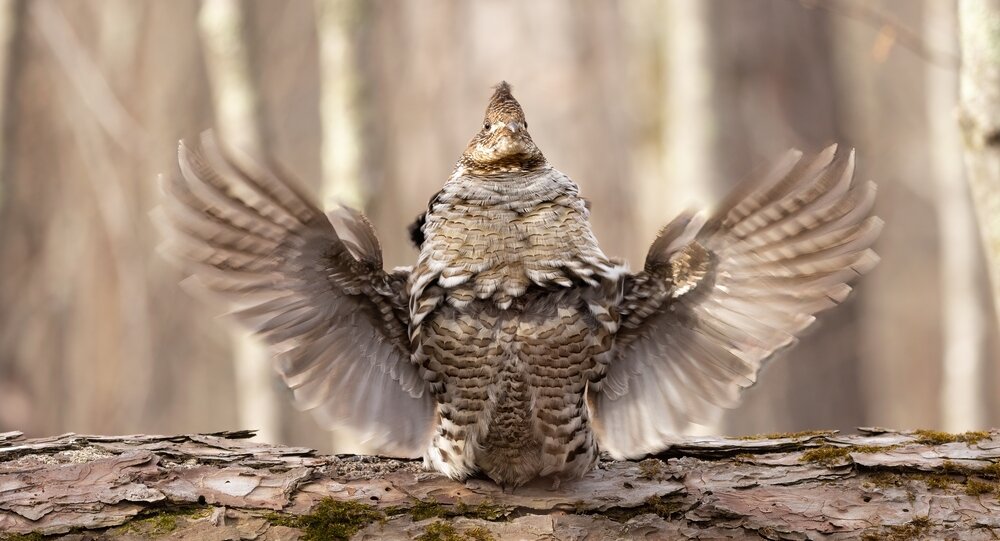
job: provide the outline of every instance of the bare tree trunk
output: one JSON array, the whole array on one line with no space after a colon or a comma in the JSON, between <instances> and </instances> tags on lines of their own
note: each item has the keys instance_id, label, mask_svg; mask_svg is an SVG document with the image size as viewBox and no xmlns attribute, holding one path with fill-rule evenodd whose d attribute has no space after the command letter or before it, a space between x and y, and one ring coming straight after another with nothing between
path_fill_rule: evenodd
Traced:
<instances>
[{"instance_id":1,"label":"bare tree trunk","mask_svg":"<svg viewBox=\"0 0 1000 541\"><path fill-rule=\"evenodd\" d=\"M710 48L710 4L699 0L677 0L664 4L661 72L664 77L661 107L662 150L661 161L667 186L651 199L662 203L664 193L671 195L669 203L661 208L660 220L665 222L687 208L704 209L712 200L714 184L719 171L714 160L716 143L715 127L719 124L713 97L715 71L712 52Z\"/></svg>"},{"instance_id":2,"label":"bare tree trunk","mask_svg":"<svg viewBox=\"0 0 1000 541\"><path fill-rule=\"evenodd\" d=\"M6 126L11 70L11 64L14 60L13 54L18 25L21 13L20 0L0 0L0 129ZM4 157L3 153L5 141L0 141L0 171L3 170ZM0 180L0 201L2 201L3 189L2 177Z\"/></svg>"},{"instance_id":3,"label":"bare tree trunk","mask_svg":"<svg viewBox=\"0 0 1000 541\"><path fill-rule=\"evenodd\" d=\"M958 97L958 78L956 72L927 63L924 67L927 88L926 101L930 155L929 160L937 186L937 216L942 240L940 253L941 269L943 345L941 395L942 428L953 431L973 429L986 426L985 377L985 318L980 309L979 248L971 203L961 160L961 137L954 118ZM924 2L925 36L936 40L935 49L957 55L957 24L954 1L929 0Z\"/></svg>"},{"instance_id":4,"label":"bare tree trunk","mask_svg":"<svg viewBox=\"0 0 1000 541\"><path fill-rule=\"evenodd\" d=\"M942 433L869 430L863 435L844 436L820 432L734 439L700 437L678 442L657 457L641 461L603 462L584 478L551 490L549 480L541 480L507 493L488 480L451 481L440 474L423 472L419 462L355 456L319 456L308 449L274 446L245 440L253 433L239 432L181 436L70 436L22 441L16 432L0 435L0 531L14 534L50 534L66 540L154 538L290 540L304 534L306 539L473 540L522 539L995 539L1000 530L1000 432Z\"/></svg>"},{"instance_id":5,"label":"bare tree trunk","mask_svg":"<svg viewBox=\"0 0 1000 541\"><path fill-rule=\"evenodd\" d=\"M321 82L320 105L322 120L323 202L328 204L333 200L359 209L364 207L365 194L362 186L361 165L361 144L362 140L360 98L361 75L356 65L357 35L364 5L356 0L316 0L317 33L320 46L320 60Z\"/></svg>"},{"instance_id":6,"label":"bare tree trunk","mask_svg":"<svg viewBox=\"0 0 1000 541\"><path fill-rule=\"evenodd\" d=\"M715 117L712 99L713 75L707 34L709 25L707 3L696 1L663 2L640 0L622 4L626 29L625 36L628 53L627 87L634 117L630 157L633 178L636 235L633 249L642 255L659 229L682 211L702 209L711 202L716 168L713 163Z\"/></svg>"},{"instance_id":7,"label":"bare tree trunk","mask_svg":"<svg viewBox=\"0 0 1000 541\"><path fill-rule=\"evenodd\" d=\"M663 32L665 4L656 0L636 0L622 4L626 29L625 36L628 53L627 86L629 93L626 99L633 105L633 111L643 111L649 114L635 114L632 126L633 135L630 156L635 196L635 250L641 254L665 223L682 208L683 202L672 198L668 194L682 192L686 187L676 185L676 178L665 178L664 150L663 137L665 133L663 116L667 108L663 105L666 89L670 83L663 74L665 49Z\"/></svg>"},{"instance_id":8,"label":"bare tree trunk","mask_svg":"<svg viewBox=\"0 0 1000 541\"><path fill-rule=\"evenodd\" d=\"M4 155L9 143L8 121L12 90L11 79L14 71L12 67L17 58L16 52L18 41L18 29L23 17L23 3L19 0L3 0L0 4L0 214L5 213L4 194L5 183L9 182L9 169ZM24 388L18 385L13 376L14 367L5 366L0 362L0 432L28 416L28 411L31 407ZM0 224L4 223L0 217Z\"/></svg>"},{"instance_id":9,"label":"bare tree trunk","mask_svg":"<svg viewBox=\"0 0 1000 541\"><path fill-rule=\"evenodd\" d=\"M961 109L961 123L965 144L965 158L969 182L989 265L995 307L1000 305L1000 0L959 0L959 21L961 38L962 68L960 88Z\"/></svg>"},{"instance_id":10,"label":"bare tree trunk","mask_svg":"<svg viewBox=\"0 0 1000 541\"><path fill-rule=\"evenodd\" d=\"M216 113L216 125L223 141L236 148L259 154L264 150L259 115L259 100L251 71L250 54L245 36L246 28L246 5L236 0L203 0L199 21ZM259 435L265 441L279 441L278 401L285 399L276 392L273 382L275 376L266 350L258 340L244 331L236 330L232 334L234 368L237 380L238 411L241 426L259 429Z\"/></svg>"}]
</instances>

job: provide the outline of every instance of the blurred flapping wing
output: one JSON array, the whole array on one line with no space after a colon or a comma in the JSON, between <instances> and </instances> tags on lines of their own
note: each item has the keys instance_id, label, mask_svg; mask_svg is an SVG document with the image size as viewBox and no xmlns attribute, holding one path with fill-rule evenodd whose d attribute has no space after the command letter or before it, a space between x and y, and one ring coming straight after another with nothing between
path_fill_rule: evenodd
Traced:
<instances>
[{"instance_id":1,"label":"blurred flapping wing","mask_svg":"<svg viewBox=\"0 0 1000 541\"><path fill-rule=\"evenodd\" d=\"M263 165L247 155L220 146L209 132L202 135L200 148L179 144L180 176L164 181L165 203L163 210L167 254L180 260L196 282L238 306L232 315L260 335L274 351L276 368L293 392L298 406L311 411L327 427L348 427L379 454L414 457L422 454L432 431L433 403L416 366L410 363L405 288L406 272L387 273L383 270L381 248L371 224L358 212L343 207L326 216L301 192L275 172L276 167Z\"/></svg>"},{"instance_id":2,"label":"blurred flapping wing","mask_svg":"<svg viewBox=\"0 0 1000 541\"><path fill-rule=\"evenodd\" d=\"M616 457L633 457L662 450L689 422L707 421L722 407L734 407L742 389L753 384L764 361L777 351L794 343L797 335L815 320L814 314L843 302L851 289L848 284L877 265L878 257L870 248L882 229L882 221L870 215L877 191L873 182L853 184L854 154L836 156L836 148L831 146L811 161L801 161L801 152L789 151L762 179L744 185L707 216L682 215L663 229L649 250L643 271L629 277L621 310L621 327L607 373L590 397L596 431L602 448Z\"/></svg>"}]
</instances>

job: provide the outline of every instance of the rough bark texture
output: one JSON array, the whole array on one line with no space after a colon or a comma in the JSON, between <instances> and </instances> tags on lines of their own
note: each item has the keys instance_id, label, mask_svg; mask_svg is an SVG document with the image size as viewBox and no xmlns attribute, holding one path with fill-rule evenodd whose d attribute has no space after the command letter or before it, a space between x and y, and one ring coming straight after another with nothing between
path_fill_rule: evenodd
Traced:
<instances>
[{"instance_id":1,"label":"rough bark texture","mask_svg":"<svg viewBox=\"0 0 1000 541\"><path fill-rule=\"evenodd\" d=\"M702 437L683 440L655 459L603 463L583 480L552 490L542 482L505 494L491 482L480 480L459 483L421 469L420 462L358 456L321 456L309 449L267 445L248 440L251 431L172 436L65 436L24 440L19 433L0 434L0 539L34 539L41 533L63 539L389 539L708 539L731 538L803 539L996 539L1000 532L1000 431L951 434L932 432L905 433L863 428L860 435L842 436L830 431L735 439Z\"/></svg>"}]
</instances>

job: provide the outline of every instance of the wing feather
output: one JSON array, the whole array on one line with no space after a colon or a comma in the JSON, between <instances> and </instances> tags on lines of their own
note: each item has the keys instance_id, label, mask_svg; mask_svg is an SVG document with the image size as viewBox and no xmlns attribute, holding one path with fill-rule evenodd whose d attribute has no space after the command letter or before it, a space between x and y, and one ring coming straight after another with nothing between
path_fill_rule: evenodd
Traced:
<instances>
[{"instance_id":1,"label":"wing feather","mask_svg":"<svg viewBox=\"0 0 1000 541\"><path fill-rule=\"evenodd\" d=\"M732 193L709 216L684 214L665 227L651 246L643 271L628 278L621 310L621 325L607 372L588 395L595 427L601 446L615 457L634 457L660 450L690 423L709 420L722 408L735 406L742 390L755 382L761 366L778 351L797 342L795 337L815 321L815 314L841 303L851 290L850 283L876 265L879 259L871 248L881 231L882 221L871 215L876 193L874 182L854 184L855 157L853 151L840 155L831 146L811 160L803 161L801 152L791 150L757 181L748 183Z\"/></svg>"},{"instance_id":2,"label":"wing feather","mask_svg":"<svg viewBox=\"0 0 1000 541\"><path fill-rule=\"evenodd\" d=\"M380 455L421 456L431 436L434 406L417 367L410 362L404 274L383 271L381 248L372 226L361 213L342 207L325 216L305 193L285 178L273 164L256 161L250 156L225 148L208 132L194 149L181 142L178 153L181 176L162 181L165 201L160 213L167 239L165 252L181 262L199 286L234 303L233 317L261 336L275 353L275 367L294 394L297 406L311 411L324 426L352 428Z\"/></svg>"}]
</instances>

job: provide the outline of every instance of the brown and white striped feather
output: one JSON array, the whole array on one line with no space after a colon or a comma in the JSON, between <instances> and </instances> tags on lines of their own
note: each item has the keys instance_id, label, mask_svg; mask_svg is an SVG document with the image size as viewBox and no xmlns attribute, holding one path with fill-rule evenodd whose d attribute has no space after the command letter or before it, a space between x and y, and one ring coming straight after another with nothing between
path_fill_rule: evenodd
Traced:
<instances>
[{"instance_id":1,"label":"brown and white striped feather","mask_svg":"<svg viewBox=\"0 0 1000 541\"><path fill-rule=\"evenodd\" d=\"M164 181L165 200L160 221L167 238L164 251L182 264L201 288L221 296L238 308L232 314L266 341L275 354L275 367L294 394L298 406L311 411L327 427L349 427L377 453L398 456L421 456L429 440L434 419L433 402L417 366L411 364L407 337L406 272L385 273L382 267L381 249L373 228L360 213L341 207L327 216L272 165L260 163L244 153L220 147L211 133L205 133L196 149L181 143L179 150L180 176Z\"/></svg>"},{"instance_id":2,"label":"brown and white striped feather","mask_svg":"<svg viewBox=\"0 0 1000 541\"><path fill-rule=\"evenodd\" d=\"M662 230L648 253L644 270L628 278L621 310L621 324L606 377L590 395L591 412L601 447L616 457L640 456L663 449L689 422L707 421L721 408L735 405L742 389L754 383L763 363L777 351L794 343L798 334L814 322L816 313L842 303L851 289L849 283L875 266L879 259L870 247L880 233L882 221L870 215L876 193L873 182L853 184L854 153L838 156L832 146L810 161L802 161L799 151L790 151L765 176L735 192L706 218L684 214Z\"/></svg>"}]
</instances>

